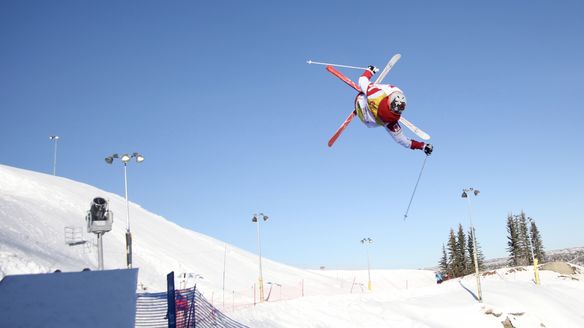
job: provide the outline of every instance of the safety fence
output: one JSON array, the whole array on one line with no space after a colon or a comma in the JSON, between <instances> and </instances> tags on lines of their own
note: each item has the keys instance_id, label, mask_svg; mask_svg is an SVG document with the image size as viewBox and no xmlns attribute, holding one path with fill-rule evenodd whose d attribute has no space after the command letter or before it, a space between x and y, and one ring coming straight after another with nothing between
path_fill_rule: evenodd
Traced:
<instances>
[{"instance_id":1,"label":"safety fence","mask_svg":"<svg viewBox=\"0 0 584 328\"><path fill-rule=\"evenodd\" d=\"M233 328L248 327L233 320L221 312L216 308L197 290L196 286L192 288L158 293L141 293L137 295L135 327L174 327L181 328L192 327L220 327ZM174 299L174 302L169 304L168 299Z\"/></svg>"},{"instance_id":2,"label":"safety fence","mask_svg":"<svg viewBox=\"0 0 584 328\"><path fill-rule=\"evenodd\" d=\"M253 284L248 289L238 290L227 290L224 292L212 292L206 295L213 306L225 313L235 312L242 309L251 308L257 304L263 302L260 298L260 292L257 284ZM303 281L299 281L298 284L287 285L276 283L266 283L264 287L264 302L275 302L291 300L300 298L304 296Z\"/></svg>"},{"instance_id":3,"label":"safety fence","mask_svg":"<svg viewBox=\"0 0 584 328\"><path fill-rule=\"evenodd\" d=\"M367 275L366 271L362 276L356 276L348 273L344 276L330 277L336 281L335 287L328 287L324 290L318 290L319 286L311 285L306 286L303 279L299 280L295 283L282 284L275 282L266 282L264 288L264 298L262 302L258 284L252 284L247 289L218 291L205 294L212 305L224 313L229 313L252 308L258 304L264 302L273 302L287 301L301 298L305 296L326 295L361 294L369 293ZM408 282L407 276L402 279L397 279L382 282L385 287L394 290L413 288L417 287L416 283ZM375 283L380 282L378 278ZM379 285L374 284L376 288Z\"/></svg>"},{"instance_id":4,"label":"safety fence","mask_svg":"<svg viewBox=\"0 0 584 328\"><path fill-rule=\"evenodd\" d=\"M277 302L303 298L307 289L309 295L315 295L314 286L309 286L305 289L304 280L300 280L296 283L284 284L272 281L266 282L264 286L264 299L261 301L259 286L253 283L248 289L215 292L211 292L204 297L195 287L184 289L174 289L174 273L170 273L167 279L169 292L153 293L139 293L137 300L136 327L245 327L245 326L229 318L225 313L232 313L240 310L249 309L263 302ZM327 289L325 294L368 293L366 275L358 277L351 274L343 277L342 273L334 279L338 282L335 290ZM407 289L416 286L408 286L407 278L403 281L382 282L393 289ZM168 323L176 321L176 326ZM170 309L171 316L170 321L168 314ZM184 286L185 282L178 285ZM175 301L169 303L169 299ZM316 294L323 294L317 291Z\"/></svg>"},{"instance_id":5,"label":"safety fence","mask_svg":"<svg viewBox=\"0 0 584 328\"><path fill-rule=\"evenodd\" d=\"M167 310L168 312L167 301L167 292L161 292L159 293L141 293L137 294L136 309L136 316L135 327L168 327Z\"/></svg>"},{"instance_id":6,"label":"safety fence","mask_svg":"<svg viewBox=\"0 0 584 328\"><path fill-rule=\"evenodd\" d=\"M304 280L300 280L296 283L282 284L274 282L266 282L264 288L264 301L261 300L259 286L253 283L249 288L240 290L227 290L223 292L210 292L207 296L212 305L224 313L229 313L252 308L258 304L264 302L276 302L293 300L307 296L320 295L325 294L329 295L336 294L348 294L365 293L369 292L366 279L359 279L354 276L336 277L337 284L335 288L329 288L325 291L315 292L314 286L308 286L305 290ZM404 281L404 289L407 289L407 281ZM400 285L395 287L399 289Z\"/></svg>"}]
</instances>

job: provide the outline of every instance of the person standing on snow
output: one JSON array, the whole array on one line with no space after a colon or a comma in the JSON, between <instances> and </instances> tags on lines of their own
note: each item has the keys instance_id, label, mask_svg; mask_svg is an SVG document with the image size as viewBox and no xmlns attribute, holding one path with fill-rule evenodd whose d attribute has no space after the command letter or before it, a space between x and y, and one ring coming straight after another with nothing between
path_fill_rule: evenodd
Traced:
<instances>
[{"instance_id":1,"label":"person standing on snow","mask_svg":"<svg viewBox=\"0 0 584 328\"><path fill-rule=\"evenodd\" d=\"M440 272L436 272L435 275L436 280L437 284L441 284L443 281L444 280L442 274Z\"/></svg>"},{"instance_id":2,"label":"person standing on snow","mask_svg":"<svg viewBox=\"0 0 584 328\"><path fill-rule=\"evenodd\" d=\"M370 81L371 77L379 70L375 66L370 66L364 72L359 79L358 84L361 90L355 100L355 110L360 120L369 128L383 126L396 142L405 147L413 150L418 149L423 150L427 156L433 152L433 147L431 144L409 139L404 133L398 121L406 107L406 100L405 96L401 90L395 86L383 84L375 84Z\"/></svg>"}]
</instances>

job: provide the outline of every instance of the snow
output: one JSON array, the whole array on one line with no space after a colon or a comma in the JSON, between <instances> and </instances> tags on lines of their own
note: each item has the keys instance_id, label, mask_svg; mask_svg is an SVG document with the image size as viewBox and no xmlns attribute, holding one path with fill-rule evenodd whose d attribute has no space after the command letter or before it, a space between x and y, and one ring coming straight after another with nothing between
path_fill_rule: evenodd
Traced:
<instances>
[{"instance_id":1,"label":"snow","mask_svg":"<svg viewBox=\"0 0 584 328\"><path fill-rule=\"evenodd\" d=\"M369 293L350 294L330 296L316 296L286 301L260 304L255 307L233 313L230 317L255 327L400 327L502 327L501 322L508 318L515 327L538 327L543 324L547 327L582 327L584 323L584 284L550 271L540 271L541 278L544 283L538 287L532 282L533 271L526 267L525 271L513 272L509 269L497 270L498 274L486 276L482 279L483 303L476 302L473 295L476 291L476 280L474 275L446 281L440 285L427 283L428 278L434 280L430 272L420 272L403 270L372 270L373 291ZM366 278L367 271L361 271L361 276ZM410 280L407 288L404 277ZM326 273L334 276L335 271Z\"/></svg>"},{"instance_id":2,"label":"snow","mask_svg":"<svg viewBox=\"0 0 584 328\"><path fill-rule=\"evenodd\" d=\"M206 298L232 318L252 327L500 327L506 318L516 327L584 327L584 275L581 267L578 273L570 276L540 269L541 285L533 284L533 270L529 267L514 269L505 268L490 272L481 278L483 303L475 301L476 281L473 275L436 285L433 272L428 270L371 270L372 291L367 290L368 270L307 270L293 267L263 258L262 263L266 297L270 293L270 301L253 305L257 301L258 261L257 255L202 234L185 229L130 202L133 240L133 264L138 269L138 291L163 291L166 287L165 277L168 272L175 271L178 287L197 285ZM74 272L97 267L95 236L85 233L82 237L90 242L83 245L70 246L65 243L65 227L85 227L84 219L91 200L97 196L106 198L114 215L113 230L103 235L105 269L125 269L125 199L117 195L68 179L0 165L0 278L10 275L34 273L51 273L57 269ZM66 293L55 285L50 294L67 300ZM6 315L8 310L2 306L0 316ZM224 288L224 263L226 263Z\"/></svg>"}]
</instances>

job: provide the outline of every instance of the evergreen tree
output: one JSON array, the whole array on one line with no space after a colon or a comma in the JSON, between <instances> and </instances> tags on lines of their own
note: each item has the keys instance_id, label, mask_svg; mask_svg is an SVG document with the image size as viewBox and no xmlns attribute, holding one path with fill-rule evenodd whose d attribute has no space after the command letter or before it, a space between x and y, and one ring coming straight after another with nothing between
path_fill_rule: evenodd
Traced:
<instances>
[{"instance_id":1,"label":"evergreen tree","mask_svg":"<svg viewBox=\"0 0 584 328\"><path fill-rule=\"evenodd\" d=\"M473 238L472 229L469 229L468 234L467 244L466 246L468 254L469 254L468 259L468 266L473 272L475 271L474 262L474 255Z\"/></svg>"},{"instance_id":2,"label":"evergreen tree","mask_svg":"<svg viewBox=\"0 0 584 328\"><path fill-rule=\"evenodd\" d=\"M519 256L519 261L518 265L527 265L532 264L531 247L530 243L526 216L523 210L520 215L515 216L517 231L518 246Z\"/></svg>"},{"instance_id":3,"label":"evergreen tree","mask_svg":"<svg viewBox=\"0 0 584 328\"><path fill-rule=\"evenodd\" d=\"M449 266L448 257L446 251L445 245L443 243L442 248L442 256L439 262L439 264L440 272L444 274L449 274Z\"/></svg>"},{"instance_id":4,"label":"evergreen tree","mask_svg":"<svg viewBox=\"0 0 584 328\"><path fill-rule=\"evenodd\" d=\"M453 228L450 229L449 239L447 244L448 252L449 260L450 258L449 265L449 276L455 278L453 277L458 277L462 275L462 265L459 260L457 243Z\"/></svg>"},{"instance_id":5,"label":"evergreen tree","mask_svg":"<svg viewBox=\"0 0 584 328\"><path fill-rule=\"evenodd\" d=\"M483 253L482 248L478 240L476 242L477 256L477 260L480 272L485 270L485 257Z\"/></svg>"},{"instance_id":6,"label":"evergreen tree","mask_svg":"<svg viewBox=\"0 0 584 328\"><path fill-rule=\"evenodd\" d=\"M537 258L540 263L543 263L545 260L545 254L541 236L537 227L534 221L530 218L529 217L530 225L530 235L531 245L532 245L535 258Z\"/></svg>"},{"instance_id":7,"label":"evergreen tree","mask_svg":"<svg viewBox=\"0 0 584 328\"><path fill-rule=\"evenodd\" d=\"M456 243L456 249L457 247L456 256L457 261L460 265L461 275L465 275L471 273L472 271L470 268L468 258L466 254L466 238L461 224L459 224Z\"/></svg>"},{"instance_id":8,"label":"evergreen tree","mask_svg":"<svg viewBox=\"0 0 584 328\"><path fill-rule=\"evenodd\" d=\"M506 226L508 234L507 237L507 251L509 255L509 259L508 261L509 265L514 266L519 265L519 257L520 255L518 243L518 236L517 232L516 221L511 213L507 217L507 226Z\"/></svg>"},{"instance_id":9,"label":"evergreen tree","mask_svg":"<svg viewBox=\"0 0 584 328\"><path fill-rule=\"evenodd\" d=\"M471 271L473 272L475 271L474 260L474 245L472 229L469 229L468 236L469 236L467 242L467 248L469 255L469 263ZM476 250L477 248L477 260L479 268L479 271L484 271L485 269L484 261L485 261L484 255L480 246L480 244L477 240Z\"/></svg>"}]
</instances>

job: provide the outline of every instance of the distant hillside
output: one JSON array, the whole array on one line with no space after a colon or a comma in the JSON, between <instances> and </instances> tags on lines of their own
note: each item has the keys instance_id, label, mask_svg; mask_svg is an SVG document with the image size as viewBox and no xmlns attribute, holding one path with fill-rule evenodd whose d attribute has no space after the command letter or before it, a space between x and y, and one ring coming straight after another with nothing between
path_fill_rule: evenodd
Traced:
<instances>
[{"instance_id":1,"label":"distant hillside","mask_svg":"<svg viewBox=\"0 0 584 328\"><path fill-rule=\"evenodd\" d=\"M546 259L547 262L558 261L562 261L584 266L584 247L572 247L574 248L569 248L557 250L549 251L546 254L547 258Z\"/></svg>"},{"instance_id":2,"label":"distant hillside","mask_svg":"<svg viewBox=\"0 0 584 328\"><path fill-rule=\"evenodd\" d=\"M573 247L563 249L546 251L546 258L542 261L540 263L561 261L559 262L567 262L579 265L584 267L584 247ZM508 257L502 257L498 258L489 259L485 260L485 265L486 269L491 270L503 268L508 266ZM437 266L425 268L423 269L437 271L438 269L438 265Z\"/></svg>"},{"instance_id":3,"label":"distant hillside","mask_svg":"<svg viewBox=\"0 0 584 328\"><path fill-rule=\"evenodd\" d=\"M539 263L560 261L579 265L584 267L584 247L574 247L572 248L568 248L556 250L552 250L546 251L546 258ZM502 268L507 266L508 258L504 257L505 258L498 258L485 260L485 264L486 268L490 270Z\"/></svg>"}]
</instances>

